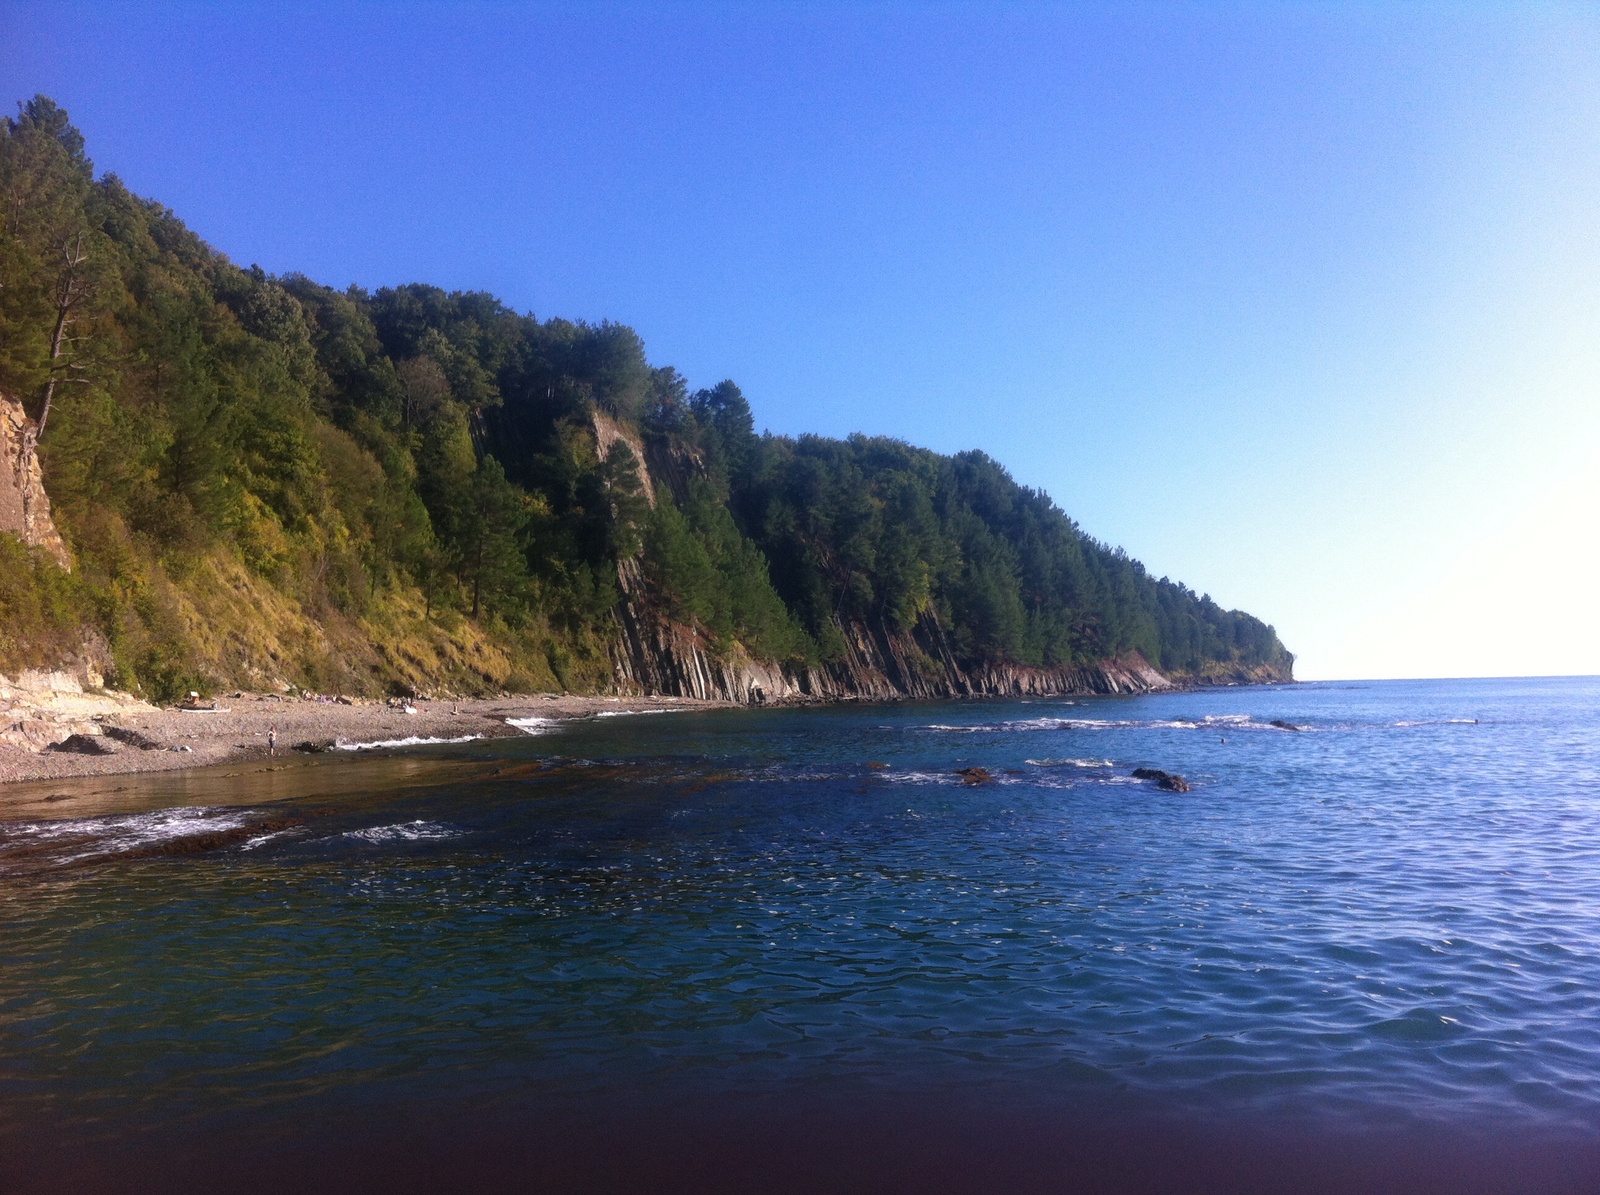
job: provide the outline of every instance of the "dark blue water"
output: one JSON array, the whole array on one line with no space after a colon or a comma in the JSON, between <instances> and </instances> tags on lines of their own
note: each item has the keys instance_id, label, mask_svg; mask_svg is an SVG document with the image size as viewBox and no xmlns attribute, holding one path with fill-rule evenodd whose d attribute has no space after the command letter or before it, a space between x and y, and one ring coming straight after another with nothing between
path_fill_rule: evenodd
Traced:
<instances>
[{"instance_id":1,"label":"dark blue water","mask_svg":"<svg viewBox=\"0 0 1600 1195\"><path fill-rule=\"evenodd\" d=\"M600 718L517 739L268 773L33 787L12 794L0 832L0 1146L19 1159L13 1180L45 1188L65 1170L41 1162L39 1141L84 1158L97 1184L130 1155L158 1188L160 1166L242 1141L266 1157L337 1157L341 1139L386 1156L426 1125L460 1179L538 1126L561 1126L540 1157L571 1143L550 1189L582 1189L586 1133L625 1124L624 1138L695 1115L703 1151L730 1157L728 1124L765 1125L748 1174L779 1178L799 1133L833 1141L838 1167L795 1188L893 1187L907 1160L879 1147L905 1131L947 1148L951 1189L1076 1189L1045 1146L1081 1159L1128 1126L1144 1126L1107 1154L1146 1156L1151 1142L1230 1142L1191 1173L1181 1146L1129 1187L1238 1190L1249 1159L1274 1159L1282 1182L1333 1189L1485 1189L1552 1189L1591 1189L1600 1103L1600 680L1308 684L1124 699L902 705ZM667 1189L660 1145L591 1186ZM1010 1130L1007 1159L1042 1151L1026 1177L960 1168ZM1128 775L1138 765L1183 773L1192 791L1171 793ZM937 1124L988 1125L957 1149ZM1449 1177L1406 1159L1448 1157Z\"/></svg>"}]
</instances>

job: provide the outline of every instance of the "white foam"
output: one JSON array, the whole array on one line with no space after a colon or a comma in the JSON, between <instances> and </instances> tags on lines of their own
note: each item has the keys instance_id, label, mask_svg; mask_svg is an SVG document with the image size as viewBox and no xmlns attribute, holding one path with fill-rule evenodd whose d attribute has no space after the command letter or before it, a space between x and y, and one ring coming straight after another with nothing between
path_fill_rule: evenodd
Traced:
<instances>
[{"instance_id":1,"label":"white foam","mask_svg":"<svg viewBox=\"0 0 1600 1195\"><path fill-rule=\"evenodd\" d=\"M537 734L546 732L554 728L558 720L551 717L529 716L521 718L509 718L505 719L506 724L516 728L528 734Z\"/></svg>"},{"instance_id":2,"label":"white foam","mask_svg":"<svg viewBox=\"0 0 1600 1195\"><path fill-rule=\"evenodd\" d=\"M1039 767L1107 768L1116 766L1111 759L1046 758L1044 759L1028 759L1024 761L1028 764Z\"/></svg>"},{"instance_id":3,"label":"white foam","mask_svg":"<svg viewBox=\"0 0 1600 1195\"><path fill-rule=\"evenodd\" d=\"M343 836L370 842L415 841L427 841L448 839L460 836L461 832L443 824L418 819L412 822L387 825L346 832Z\"/></svg>"},{"instance_id":4,"label":"white foam","mask_svg":"<svg viewBox=\"0 0 1600 1195\"><path fill-rule=\"evenodd\" d=\"M236 809L223 811L210 807L179 807L136 814L30 823L13 823L4 828L5 834L47 841L59 840L71 853L61 855L59 862L77 862L100 858L111 858L127 850L240 828L259 815Z\"/></svg>"},{"instance_id":5,"label":"white foam","mask_svg":"<svg viewBox=\"0 0 1600 1195\"><path fill-rule=\"evenodd\" d=\"M652 708L648 709L605 711L600 711L594 714L594 718L607 718L651 714L668 714L688 711L681 708Z\"/></svg>"},{"instance_id":6,"label":"white foam","mask_svg":"<svg viewBox=\"0 0 1600 1195\"><path fill-rule=\"evenodd\" d=\"M423 745L457 744L477 740L485 737L479 734L472 734L467 736L448 737L408 736L404 738L366 742L351 742L340 740L333 745L335 750L357 751Z\"/></svg>"}]
</instances>

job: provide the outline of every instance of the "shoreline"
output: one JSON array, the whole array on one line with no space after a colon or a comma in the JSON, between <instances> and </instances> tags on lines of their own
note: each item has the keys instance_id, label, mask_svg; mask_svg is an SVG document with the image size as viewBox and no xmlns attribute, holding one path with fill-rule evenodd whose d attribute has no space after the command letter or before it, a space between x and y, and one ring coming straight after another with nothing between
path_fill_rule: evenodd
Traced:
<instances>
[{"instance_id":1,"label":"shoreline","mask_svg":"<svg viewBox=\"0 0 1600 1195\"><path fill-rule=\"evenodd\" d=\"M195 711L150 705L119 692L86 692L74 685L67 689L21 691L0 686L0 696L14 699L8 709L0 700L0 788L37 781L180 771L269 760L268 732L277 731L276 757L287 760L323 754L514 736L526 733L510 720L524 718L564 721L611 713L752 708L749 704L718 698L528 694L454 700L414 699L403 708L375 699L285 697L279 694L241 693L217 698L215 710ZM71 733L93 739L106 754L39 749L40 736L57 743ZM797 705L852 704L873 698L847 697L827 701L807 698L769 702L767 708ZM1223 686L1175 685L1169 691L1205 691ZM135 733L132 743L105 733L107 729Z\"/></svg>"},{"instance_id":2,"label":"shoreline","mask_svg":"<svg viewBox=\"0 0 1600 1195\"><path fill-rule=\"evenodd\" d=\"M735 702L672 697L623 697L530 694L493 699L413 700L410 713L381 701L310 700L249 693L217 699L218 710L198 712L152 706L118 696L77 698L71 724L107 750L106 755L36 750L13 741L0 741L0 788L33 781L187 770L222 764L268 760L268 731L277 730L277 758L290 760L329 751L350 752L386 745L403 746L408 739L441 741L509 737L526 733L507 720L522 718L570 720L606 713L634 713L654 710L742 708ZM118 740L104 733L107 727L134 733L156 746L145 747ZM315 744L314 753L296 749L298 744Z\"/></svg>"}]
</instances>

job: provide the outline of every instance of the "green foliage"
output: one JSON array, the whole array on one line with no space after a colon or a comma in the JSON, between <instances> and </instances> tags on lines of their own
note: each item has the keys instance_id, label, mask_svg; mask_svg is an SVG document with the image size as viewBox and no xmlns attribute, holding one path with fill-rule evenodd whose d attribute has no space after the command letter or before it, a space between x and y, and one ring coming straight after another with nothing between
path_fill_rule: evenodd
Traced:
<instances>
[{"instance_id":1,"label":"green foliage","mask_svg":"<svg viewBox=\"0 0 1600 1195\"><path fill-rule=\"evenodd\" d=\"M815 656L815 647L794 621L770 581L766 559L758 547L739 532L731 513L707 480L698 477L690 485L682 511L666 488L660 489L646 538L646 560L657 589L677 619L708 631L725 649L737 641L756 654L769 659L801 661Z\"/></svg>"},{"instance_id":2,"label":"green foliage","mask_svg":"<svg viewBox=\"0 0 1600 1195\"><path fill-rule=\"evenodd\" d=\"M1288 661L1271 628L1162 579L1086 536L1042 494L1022 488L979 452L947 458L888 439L757 436L749 402L731 380L692 393L677 370L651 367L632 329L518 314L490 295L411 284L368 293L234 266L159 205L132 195L113 175L97 178L65 111L38 96L0 129L0 384L36 418L51 410L38 447L59 522L80 566L69 576L0 535L0 668L47 662L97 633L110 647L120 683L162 697L211 679L235 683L283 671L305 685L342 675L338 649L308 640L339 634L347 652L377 652L368 683L382 688L445 640L476 634L474 651L503 658L502 675L549 677L572 687L606 684L621 577L643 575L658 609L705 632L719 648L797 663L837 658L852 625L901 631L939 623L964 661L1067 665L1138 650L1169 671Z\"/></svg>"},{"instance_id":3,"label":"green foliage","mask_svg":"<svg viewBox=\"0 0 1600 1195\"><path fill-rule=\"evenodd\" d=\"M26 548L12 536L0 535L0 670L14 672L31 667L44 667L77 650L82 643L82 627L92 619L92 611L81 583L42 552Z\"/></svg>"},{"instance_id":4,"label":"green foliage","mask_svg":"<svg viewBox=\"0 0 1600 1195\"><path fill-rule=\"evenodd\" d=\"M1063 666L1139 652L1167 671L1198 673L1213 665L1286 665L1289 659L1271 628L1240 612L1227 612L1178 585L1149 577L1139 563L1090 539L1042 493L1019 486L994 462L977 451L946 458L893 440L856 436L849 440L765 438L752 444L743 470L733 472L732 507L768 559L777 590L828 657L842 650L841 623L856 622L907 629L931 613L950 633L963 662Z\"/></svg>"}]
</instances>

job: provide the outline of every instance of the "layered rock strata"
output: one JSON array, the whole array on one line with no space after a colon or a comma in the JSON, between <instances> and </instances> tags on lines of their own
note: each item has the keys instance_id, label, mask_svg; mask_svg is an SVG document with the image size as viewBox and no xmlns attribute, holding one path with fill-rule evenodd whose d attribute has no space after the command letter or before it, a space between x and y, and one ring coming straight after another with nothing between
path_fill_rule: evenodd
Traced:
<instances>
[{"instance_id":1,"label":"layered rock strata","mask_svg":"<svg viewBox=\"0 0 1600 1195\"><path fill-rule=\"evenodd\" d=\"M619 693L650 693L752 704L767 702L920 699L1150 693L1173 688L1176 684L1136 652L1116 660L1053 668L1006 664L963 667L944 629L931 611L909 632L855 625L842 627L846 642L845 657L820 667L801 668L754 660L740 650L718 653L695 629L670 622L652 610L636 566L619 570L625 597L618 610L619 633L612 647L614 682ZM1208 683L1239 683L1214 679Z\"/></svg>"}]
</instances>

